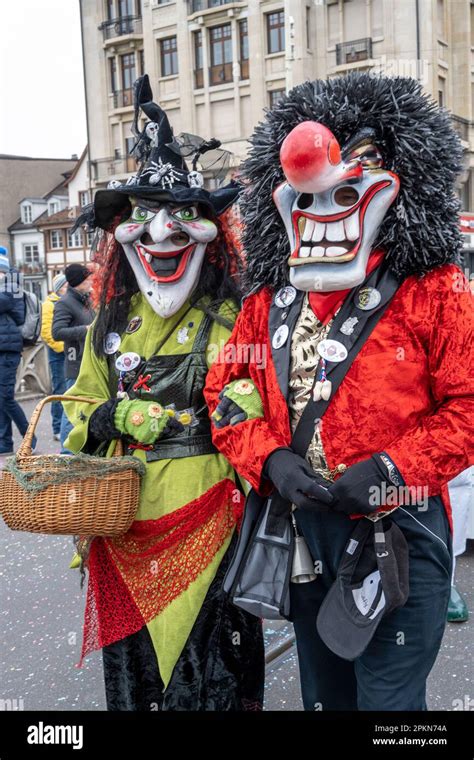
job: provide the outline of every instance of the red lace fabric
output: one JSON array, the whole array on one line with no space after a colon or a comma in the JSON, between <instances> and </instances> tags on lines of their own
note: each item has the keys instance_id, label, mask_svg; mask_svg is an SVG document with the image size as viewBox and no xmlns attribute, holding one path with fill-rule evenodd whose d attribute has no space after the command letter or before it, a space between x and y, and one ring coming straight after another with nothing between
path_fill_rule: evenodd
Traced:
<instances>
[{"instance_id":1,"label":"red lace fabric","mask_svg":"<svg viewBox=\"0 0 474 760\"><path fill-rule=\"evenodd\" d=\"M157 520L135 521L126 535L113 539L96 538L92 543L88 560L89 579L85 615L83 644L80 665L87 654L136 632L156 616L169 604L189 587L211 562L241 517L243 508L243 497L232 480L224 479L212 487L197 499Z\"/></svg>"}]
</instances>

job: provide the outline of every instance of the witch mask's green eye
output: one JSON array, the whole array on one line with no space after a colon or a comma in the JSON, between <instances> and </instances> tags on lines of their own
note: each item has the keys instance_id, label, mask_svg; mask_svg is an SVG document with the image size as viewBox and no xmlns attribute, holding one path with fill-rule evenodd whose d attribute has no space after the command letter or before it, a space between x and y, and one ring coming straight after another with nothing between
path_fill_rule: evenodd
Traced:
<instances>
[{"instance_id":1,"label":"witch mask's green eye","mask_svg":"<svg viewBox=\"0 0 474 760\"><path fill-rule=\"evenodd\" d=\"M173 216L182 221L187 222L196 220L200 216L197 207L193 206L187 206L189 207L184 207L173 212Z\"/></svg>"},{"instance_id":2,"label":"witch mask's green eye","mask_svg":"<svg viewBox=\"0 0 474 760\"><path fill-rule=\"evenodd\" d=\"M154 217L154 212L142 207L136 206L133 210L131 218L135 221L142 222L142 223L148 221Z\"/></svg>"}]
</instances>

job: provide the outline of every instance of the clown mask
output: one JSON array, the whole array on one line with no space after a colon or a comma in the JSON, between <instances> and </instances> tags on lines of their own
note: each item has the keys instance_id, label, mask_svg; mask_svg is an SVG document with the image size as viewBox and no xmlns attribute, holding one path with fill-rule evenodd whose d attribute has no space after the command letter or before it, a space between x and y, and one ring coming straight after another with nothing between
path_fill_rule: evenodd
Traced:
<instances>
[{"instance_id":1,"label":"clown mask","mask_svg":"<svg viewBox=\"0 0 474 760\"><path fill-rule=\"evenodd\" d=\"M382 155L374 140L373 130L365 129L354 135L342 148L330 130L318 122L306 121L294 128L283 142L280 153L281 163L286 179L274 192L273 198L285 225L291 248L291 254L288 261L290 283L299 290L324 292L353 288L365 280L368 259L384 216L400 190L397 174L384 169Z\"/></svg>"},{"instance_id":2,"label":"clown mask","mask_svg":"<svg viewBox=\"0 0 474 760\"><path fill-rule=\"evenodd\" d=\"M203 216L200 208L194 205L173 204L131 197L132 211L130 218L116 227L115 238L122 246L135 275L140 289L155 312L165 319L178 312L197 286L199 279L207 244L217 237L217 227L211 220Z\"/></svg>"}]
</instances>

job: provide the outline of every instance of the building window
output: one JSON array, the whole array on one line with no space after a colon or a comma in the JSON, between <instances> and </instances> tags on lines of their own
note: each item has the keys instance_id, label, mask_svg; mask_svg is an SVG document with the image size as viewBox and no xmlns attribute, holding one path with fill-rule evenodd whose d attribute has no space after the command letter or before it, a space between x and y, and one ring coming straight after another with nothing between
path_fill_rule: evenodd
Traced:
<instances>
[{"instance_id":1,"label":"building window","mask_svg":"<svg viewBox=\"0 0 474 760\"><path fill-rule=\"evenodd\" d=\"M130 54L121 55L120 58L121 84L122 90L119 95L115 90L114 107L126 107L133 104L133 85L137 77L135 53L128 53Z\"/></svg>"},{"instance_id":2,"label":"building window","mask_svg":"<svg viewBox=\"0 0 474 760\"><path fill-rule=\"evenodd\" d=\"M132 89L133 84L137 77L136 72L136 68L135 53L130 53L120 56L121 64L122 90Z\"/></svg>"},{"instance_id":3,"label":"building window","mask_svg":"<svg viewBox=\"0 0 474 760\"><path fill-rule=\"evenodd\" d=\"M119 12L119 17L124 18L122 17L127 17L135 15L135 0L119 0L118 4Z\"/></svg>"},{"instance_id":4,"label":"building window","mask_svg":"<svg viewBox=\"0 0 474 760\"><path fill-rule=\"evenodd\" d=\"M87 245L90 247L93 243L95 233L93 231L89 231L86 233Z\"/></svg>"},{"instance_id":5,"label":"building window","mask_svg":"<svg viewBox=\"0 0 474 760\"><path fill-rule=\"evenodd\" d=\"M125 158L126 168L125 166L127 172L132 172L136 171L137 167L135 157L131 153L136 141L134 137L126 137L125 140Z\"/></svg>"},{"instance_id":6,"label":"building window","mask_svg":"<svg viewBox=\"0 0 474 760\"><path fill-rule=\"evenodd\" d=\"M269 54L283 51L285 44L285 36L284 11L280 11L267 14L267 45Z\"/></svg>"},{"instance_id":7,"label":"building window","mask_svg":"<svg viewBox=\"0 0 474 760\"><path fill-rule=\"evenodd\" d=\"M59 210L59 202L55 201L53 201L48 204L48 216L50 216L58 212Z\"/></svg>"},{"instance_id":8,"label":"building window","mask_svg":"<svg viewBox=\"0 0 474 760\"><path fill-rule=\"evenodd\" d=\"M117 82L117 74L116 59L117 58L113 57L109 59L110 71L110 86L111 92L115 93L119 88Z\"/></svg>"},{"instance_id":9,"label":"building window","mask_svg":"<svg viewBox=\"0 0 474 760\"><path fill-rule=\"evenodd\" d=\"M70 230L68 230L67 237L68 248L77 248L83 246L83 238L82 231L77 230L72 234Z\"/></svg>"},{"instance_id":10,"label":"building window","mask_svg":"<svg viewBox=\"0 0 474 760\"><path fill-rule=\"evenodd\" d=\"M285 94L285 90L283 89L278 89L280 90L275 90L269 91L269 102L270 108L273 108L284 94Z\"/></svg>"},{"instance_id":11,"label":"building window","mask_svg":"<svg viewBox=\"0 0 474 760\"><path fill-rule=\"evenodd\" d=\"M240 79L249 79L249 51L248 28L248 21L245 19L239 23L239 43L240 65Z\"/></svg>"},{"instance_id":12,"label":"building window","mask_svg":"<svg viewBox=\"0 0 474 760\"><path fill-rule=\"evenodd\" d=\"M40 260L39 253L39 249L37 244L23 244L23 260L24 264L38 264Z\"/></svg>"},{"instance_id":13,"label":"building window","mask_svg":"<svg viewBox=\"0 0 474 760\"><path fill-rule=\"evenodd\" d=\"M139 66L140 74L142 77L145 73L145 72L144 51L143 49L138 51Z\"/></svg>"},{"instance_id":14,"label":"building window","mask_svg":"<svg viewBox=\"0 0 474 760\"><path fill-rule=\"evenodd\" d=\"M107 0L107 19L110 21L115 19L115 7L114 9L115 4L115 0Z\"/></svg>"},{"instance_id":15,"label":"building window","mask_svg":"<svg viewBox=\"0 0 474 760\"><path fill-rule=\"evenodd\" d=\"M161 73L161 76L164 77L178 74L177 36L170 37L160 40Z\"/></svg>"},{"instance_id":16,"label":"building window","mask_svg":"<svg viewBox=\"0 0 474 760\"><path fill-rule=\"evenodd\" d=\"M26 224L30 224L32 221L32 206L29 204L22 206L21 211L21 218L23 223Z\"/></svg>"},{"instance_id":17,"label":"building window","mask_svg":"<svg viewBox=\"0 0 474 760\"><path fill-rule=\"evenodd\" d=\"M195 80L195 88L202 88L204 84L203 77L203 42L202 31L198 31L193 34L194 44L194 58Z\"/></svg>"},{"instance_id":18,"label":"building window","mask_svg":"<svg viewBox=\"0 0 474 760\"><path fill-rule=\"evenodd\" d=\"M232 48L231 25L226 23L225 25L210 28L210 51L211 57L210 84L215 85L232 81Z\"/></svg>"},{"instance_id":19,"label":"building window","mask_svg":"<svg viewBox=\"0 0 474 760\"><path fill-rule=\"evenodd\" d=\"M90 191L87 190L83 191L79 191L79 204L82 208L83 207L90 203L89 202L89 192Z\"/></svg>"},{"instance_id":20,"label":"building window","mask_svg":"<svg viewBox=\"0 0 474 760\"><path fill-rule=\"evenodd\" d=\"M50 245L51 249L61 249L63 246L63 236L61 230L52 230L50 233Z\"/></svg>"},{"instance_id":21,"label":"building window","mask_svg":"<svg viewBox=\"0 0 474 760\"><path fill-rule=\"evenodd\" d=\"M446 107L446 80L442 77L438 77L438 102L440 107Z\"/></svg>"}]
</instances>

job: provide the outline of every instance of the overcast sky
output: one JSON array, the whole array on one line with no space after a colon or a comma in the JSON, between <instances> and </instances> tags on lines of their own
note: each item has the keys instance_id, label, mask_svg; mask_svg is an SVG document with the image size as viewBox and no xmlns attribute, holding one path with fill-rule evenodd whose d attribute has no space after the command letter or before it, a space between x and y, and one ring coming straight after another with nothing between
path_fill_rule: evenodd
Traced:
<instances>
[{"instance_id":1,"label":"overcast sky","mask_svg":"<svg viewBox=\"0 0 474 760\"><path fill-rule=\"evenodd\" d=\"M39 157L53 157L68 158L74 153L80 155L86 143L86 126L83 84L79 0L0 0L0 20L1 38L0 51L0 152Z\"/></svg>"}]
</instances>

